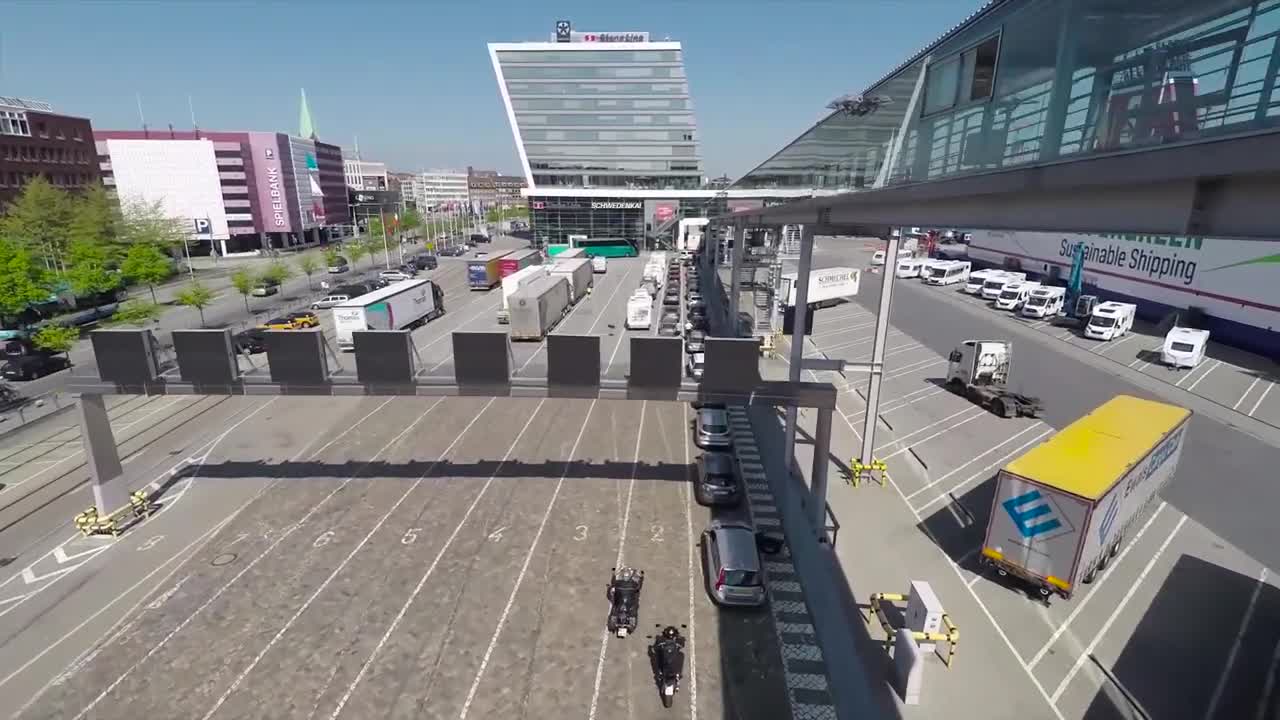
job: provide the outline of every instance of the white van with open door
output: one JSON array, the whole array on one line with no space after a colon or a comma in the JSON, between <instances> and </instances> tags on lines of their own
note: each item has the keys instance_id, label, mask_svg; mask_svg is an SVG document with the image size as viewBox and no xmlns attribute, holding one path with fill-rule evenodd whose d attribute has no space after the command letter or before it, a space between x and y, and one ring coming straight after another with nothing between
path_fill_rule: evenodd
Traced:
<instances>
[{"instance_id":1,"label":"white van with open door","mask_svg":"<svg viewBox=\"0 0 1280 720\"><path fill-rule=\"evenodd\" d=\"M1161 349L1161 362L1166 365L1175 369L1186 368L1194 368L1204 359L1210 334L1208 330L1174 327L1167 334Z\"/></svg>"}]
</instances>

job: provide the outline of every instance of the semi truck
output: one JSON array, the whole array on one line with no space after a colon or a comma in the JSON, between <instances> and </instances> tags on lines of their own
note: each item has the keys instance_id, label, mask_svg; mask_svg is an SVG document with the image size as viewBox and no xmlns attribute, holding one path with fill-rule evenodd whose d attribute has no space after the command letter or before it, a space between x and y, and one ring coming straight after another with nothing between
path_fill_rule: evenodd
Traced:
<instances>
[{"instance_id":1,"label":"semi truck","mask_svg":"<svg viewBox=\"0 0 1280 720\"><path fill-rule=\"evenodd\" d=\"M1184 443L1191 411L1177 406L1120 394L1017 458L998 472L990 517L981 552L981 562L1003 576L1012 575L1032 585L1047 603L1053 593L1069 599L1079 583L1089 583L1117 556L1126 537L1174 474Z\"/></svg>"},{"instance_id":2,"label":"semi truck","mask_svg":"<svg viewBox=\"0 0 1280 720\"><path fill-rule=\"evenodd\" d=\"M565 260L558 258L549 268L550 275L563 277L568 281L570 289L570 302L574 305L590 292L593 286L594 276L590 259L584 258L573 258Z\"/></svg>"},{"instance_id":3,"label":"semi truck","mask_svg":"<svg viewBox=\"0 0 1280 720\"><path fill-rule=\"evenodd\" d=\"M501 281L500 261L507 253L496 253L480 258L476 258L468 261L467 265L468 281L469 288L473 291L487 291L493 288Z\"/></svg>"},{"instance_id":4,"label":"semi truck","mask_svg":"<svg viewBox=\"0 0 1280 720\"><path fill-rule=\"evenodd\" d=\"M568 281L563 276L543 276L519 289L511 298L510 319L511 330L510 335L512 340L541 340L560 322L567 312L570 305L570 293Z\"/></svg>"},{"instance_id":5,"label":"semi truck","mask_svg":"<svg viewBox=\"0 0 1280 720\"><path fill-rule=\"evenodd\" d=\"M653 296L643 289L638 289L629 298L626 307L625 329L649 329L652 323L653 305Z\"/></svg>"},{"instance_id":6,"label":"semi truck","mask_svg":"<svg viewBox=\"0 0 1280 720\"><path fill-rule=\"evenodd\" d=\"M382 289L351 299L332 308L337 344L340 350L348 351L354 349L353 332L367 330L397 330L412 329L445 313L443 292L433 281L423 279L399 282Z\"/></svg>"},{"instance_id":7,"label":"semi truck","mask_svg":"<svg viewBox=\"0 0 1280 720\"><path fill-rule=\"evenodd\" d=\"M501 256L498 262L499 276L504 278L530 266L541 264L542 258L540 251L533 249L523 249L508 252Z\"/></svg>"},{"instance_id":8,"label":"semi truck","mask_svg":"<svg viewBox=\"0 0 1280 720\"><path fill-rule=\"evenodd\" d=\"M1038 398L1009 390L1007 386L1010 375L1012 350L1011 343L1004 341L987 341L967 340L953 350L948 357L947 387L997 415L1007 418L1023 416L1036 417L1044 409Z\"/></svg>"},{"instance_id":9,"label":"semi truck","mask_svg":"<svg viewBox=\"0 0 1280 720\"><path fill-rule=\"evenodd\" d=\"M860 285L860 270L849 267L834 267L814 270L810 272L807 294L807 305L812 309L834 305L857 295ZM782 273L779 296L786 307L794 307L796 299L798 272Z\"/></svg>"},{"instance_id":10,"label":"semi truck","mask_svg":"<svg viewBox=\"0 0 1280 720\"><path fill-rule=\"evenodd\" d=\"M500 306L497 312L497 319L500 324L508 323L509 316L509 304L512 295L522 287L538 278L546 276L546 269L540 265L533 265L519 270L512 274L506 276L501 279L501 289L502 297Z\"/></svg>"}]
</instances>

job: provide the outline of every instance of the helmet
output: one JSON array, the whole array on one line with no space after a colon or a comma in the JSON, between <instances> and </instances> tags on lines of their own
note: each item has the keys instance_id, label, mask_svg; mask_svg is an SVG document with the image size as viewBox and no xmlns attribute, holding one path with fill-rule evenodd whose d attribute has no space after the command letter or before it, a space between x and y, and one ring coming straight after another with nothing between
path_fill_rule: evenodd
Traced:
<instances>
[{"instance_id":1,"label":"helmet","mask_svg":"<svg viewBox=\"0 0 1280 720\"><path fill-rule=\"evenodd\" d=\"M679 633L677 629L673 626L667 626L663 631L662 635L664 639L672 640L678 637Z\"/></svg>"}]
</instances>

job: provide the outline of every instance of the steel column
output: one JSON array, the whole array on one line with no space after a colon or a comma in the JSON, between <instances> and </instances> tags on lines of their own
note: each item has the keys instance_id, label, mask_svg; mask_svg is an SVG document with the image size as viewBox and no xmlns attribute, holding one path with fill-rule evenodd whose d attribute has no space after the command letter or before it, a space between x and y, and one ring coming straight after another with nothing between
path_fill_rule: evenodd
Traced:
<instances>
[{"instance_id":1,"label":"steel column","mask_svg":"<svg viewBox=\"0 0 1280 720\"><path fill-rule=\"evenodd\" d=\"M804 338L808 322L807 299L814 240L814 230L812 224L806 224L801 231L801 244L796 287L796 297L793 328L790 351L789 380L795 383L801 379ZM798 410L794 407L787 407L785 411L784 466L788 473L792 472L796 432L798 419ZM786 298L781 299L785 304Z\"/></svg>"},{"instance_id":2,"label":"steel column","mask_svg":"<svg viewBox=\"0 0 1280 720\"><path fill-rule=\"evenodd\" d=\"M740 277L746 233L746 227L742 224L737 224L734 231L734 246L731 252L731 273L729 315L728 321L731 332L731 337L738 337L738 325L737 320L739 309Z\"/></svg>"},{"instance_id":3,"label":"steel column","mask_svg":"<svg viewBox=\"0 0 1280 720\"><path fill-rule=\"evenodd\" d=\"M814 452L812 460L809 513L814 530L820 537L825 538L825 531L828 479L830 460L830 445L832 418L832 410L823 408L818 413L814 442Z\"/></svg>"},{"instance_id":4,"label":"steel column","mask_svg":"<svg viewBox=\"0 0 1280 720\"><path fill-rule=\"evenodd\" d=\"M874 459L874 436L878 414L881 384L884 372L885 347L889 328L890 306L898 248L901 237L901 228L891 233L887 244L886 257L882 272L882 284L879 301L867 397L860 459L863 464L870 464Z\"/></svg>"},{"instance_id":5,"label":"steel column","mask_svg":"<svg viewBox=\"0 0 1280 720\"><path fill-rule=\"evenodd\" d=\"M97 394L82 394L79 399L78 410L82 442L89 471L95 504L100 515L107 515L125 506L128 502L128 492L121 477L123 470L105 406L104 396Z\"/></svg>"}]
</instances>

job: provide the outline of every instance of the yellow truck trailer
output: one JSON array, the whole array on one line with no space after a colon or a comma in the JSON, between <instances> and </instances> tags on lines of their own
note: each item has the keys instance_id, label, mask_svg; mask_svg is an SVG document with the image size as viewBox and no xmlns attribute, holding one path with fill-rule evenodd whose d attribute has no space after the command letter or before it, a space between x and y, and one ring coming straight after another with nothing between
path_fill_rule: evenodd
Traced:
<instances>
[{"instance_id":1,"label":"yellow truck trailer","mask_svg":"<svg viewBox=\"0 0 1280 720\"><path fill-rule=\"evenodd\" d=\"M1116 396L1000 469L981 557L984 564L995 568L1000 575L1013 575L1035 586L1046 600L1054 593L1068 599L1079 582L1089 583L1119 551L1136 518L1140 517L1173 475L1182 449L1191 411L1181 407L1125 395Z\"/></svg>"}]
</instances>

